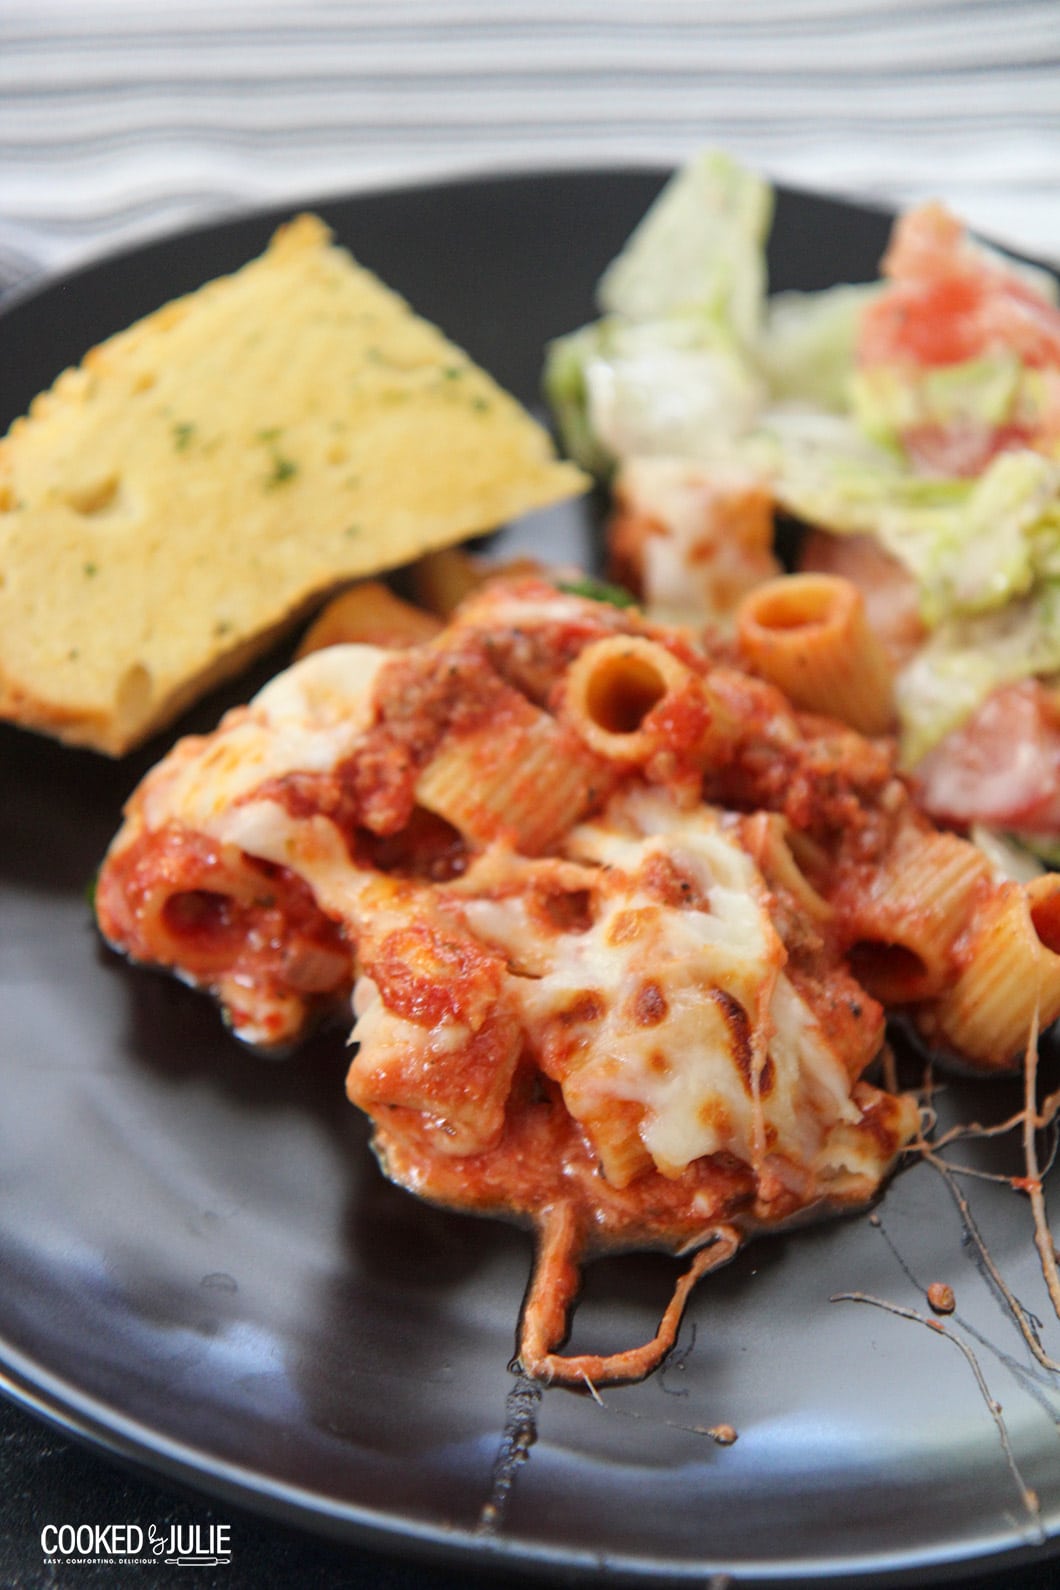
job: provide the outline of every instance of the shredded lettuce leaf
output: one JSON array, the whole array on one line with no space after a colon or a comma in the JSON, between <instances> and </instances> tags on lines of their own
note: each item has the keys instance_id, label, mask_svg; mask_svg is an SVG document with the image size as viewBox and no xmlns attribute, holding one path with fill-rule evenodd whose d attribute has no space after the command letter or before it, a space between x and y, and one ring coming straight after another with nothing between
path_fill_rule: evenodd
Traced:
<instances>
[{"instance_id":1,"label":"shredded lettuce leaf","mask_svg":"<svg viewBox=\"0 0 1060 1590\"><path fill-rule=\"evenodd\" d=\"M671 179L600 282L598 296L603 318L552 342L546 353L544 387L566 452L593 473L606 478L617 459L636 453L694 454L704 437L727 439L745 430L769 395L752 353L760 337L766 298L765 244L773 214L771 186L718 151L702 155Z\"/></svg>"},{"instance_id":2,"label":"shredded lettuce leaf","mask_svg":"<svg viewBox=\"0 0 1060 1590\"><path fill-rule=\"evenodd\" d=\"M569 457L598 479L606 479L617 461L600 439L590 408L587 372L589 364L602 338L602 322L596 322L551 342L546 349L543 383L545 397L552 412L563 449Z\"/></svg>"},{"instance_id":3,"label":"shredded lettuce leaf","mask_svg":"<svg viewBox=\"0 0 1060 1590\"><path fill-rule=\"evenodd\" d=\"M761 327L766 291L765 245L772 221L773 199L771 185L719 150L702 153L670 180L599 282L598 301L603 312L634 321L656 321L674 315L695 314L731 331L739 340L754 342Z\"/></svg>"},{"instance_id":4,"label":"shredded lettuce leaf","mask_svg":"<svg viewBox=\"0 0 1060 1590\"><path fill-rule=\"evenodd\" d=\"M972 824L968 837L986 858L997 882L1012 881L1026 884L1042 874L1043 868L1042 861L1038 859L1033 842L1029 843L981 824ZM1050 847L1060 859L1060 845Z\"/></svg>"},{"instance_id":5,"label":"shredded lettuce leaf","mask_svg":"<svg viewBox=\"0 0 1060 1590\"><path fill-rule=\"evenodd\" d=\"M1040 373L1025 369L1016 355L997 354L915 372L904 366L879 365L854 372L847 389L854 414L865 434L895 446L903 433L926 427L974 426L989 431L1016 422L1033 426L1041 417L1046 399Z\"/></svg>"},{"instance_id":6,"label":"shredded lettuce leaf","mask_svg":"<svg viewBox=\"0 0 1060 1590\"><path fill-rule=\"evenodd\" d=\"M627 324L602 321L605 333L596 352L585 363L585 383L596 436L613 457L663 454L694 457L704 437L714 449L744 434L757 418L765 394L762 383L736 346L706 323L674 318L662 323Z\"/></svg>"},{"instance_id":7,"label":"shredded lettuce leaf","mask_svg":"<svg viewBox=\"0 0 1060 1590\"><path fill-rule=\"evenodd\" d=\"M1036 869L1039 873L1043 867L1053 870L1060 870L1060 840L1051 840L1045 836L1025 835L1008 836L1014 848L1020 848L1041 865Z\"/></svg>"},{"instance_id":8,"label":"shredded lettuce leaf","mask_svg":"<svg viewBox=\"0 0 1060 1590\"><path fill-rule=\"evenodd\" d=\"M932 630L952 619L986 613L1026 595L1037 578L1060 572L1060 464L1027 449L999 454L978 479L943 480L910 474L894 456L873 448L851 422L836 418L827 424L798 423L794 416L764 416L759 442L746 450L761 461L776 499L792 515L837 534L872 534L917 580L921 617Z\"/></svg>"},{"instance_id":9,"label":"shredded lettuce leaf","mask_svg":"<svg viewBox=\"0 0 1060 1590\"><path fill-rule=\"evenodd\" d=\"M764 383L734 343L710 323L689 316L639 324L608 316L553 344L546 363L546 388L567 453L596 474L607 474L614 461L627 457L659 454L694 457L705 439L713 450L743 434L754 422L764 400Z\"/></svg>"},{"instance_id":10,"label":"shredded lettuce leaf","mask_svg":"<svg viewBox=\"0 0 1060 1590\"><path fill-rule=\"evenodd\" d=\"M945 735L965 721L995 688L1034 675L1052 674L1060 670L1060 581L1044 581L1028 595L992 613L948 622L940 626L896 678L896 694L902 726L901 760L908 769L914 767Z\"/></svg>"},{"instance_id":11,"label":"shredded lettuce leaf","mask_svg":"<svg viewBox=\"0 0 1060 1590\"><path fill-rule=\"evenodd\" d=\"M881 290L879 283L851 285L846 284L816 292L783 292L767 302L764 322L756 347L758 363L767 381L773 401L809 403L827 411L840 413L850 409L857 326L862 310Z\"/></svg>"}]
</instances>

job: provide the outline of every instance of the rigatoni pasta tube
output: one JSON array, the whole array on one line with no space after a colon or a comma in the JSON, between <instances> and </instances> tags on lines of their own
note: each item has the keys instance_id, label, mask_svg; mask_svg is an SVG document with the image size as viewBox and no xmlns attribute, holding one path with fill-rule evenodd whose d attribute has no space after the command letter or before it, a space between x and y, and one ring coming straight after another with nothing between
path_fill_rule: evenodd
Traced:
<instances>
[{"instance_id":1,"label":"rigatoni pasta tube","mask_svg":"<svg viewBox=\"0 0 1060 1590\"><path fill-rule=\"evenodd\" d=\"M524 854L539 854L583 815L608 788L609 774L567 727L514 694L506 715L467 732L448 734L420 776L415 789L418 804L444 818L474 846L505 838Z\"/></svg>"},{"instance_id":2,"label":"rigatoni pasta tube","mask_svg":"<svg viewBox=\"0 0 1060 1590\"><path fill-rule=\"evenodd\" d=\"M464 599L480 588L483 581L482 566L468 553L461 548L449 547L426 554L413 565L410 571L412 593L417 603L430 612L447 620Z\"/></svg>"},{"instance_id":3,"label":"rigatoni pasta tube","mask_svg":"<svg viewBox=\"0 0 1060 1590\"><path fill-rule=\"evenodd\" d=\"M138 950L149 945L152 957L159 964L176 966L197 979L207 979L228 970L247 933L248 923L271 909L278 924L282 907L280 883L254 867L233 844L216 845L174 835L168 849L166 866L152 869L133 867L122 894L113 887L107 875L99 902L100 916L112 940L123 936Z\"/></svg>"},{"instance_id":4,"label":"rigatoni pasta tube","mask_svg":"<svg viewBox=\"0 0 1060 1590\"><path fill-rule=\"evenodd\" d=\"M359 643L397 649L430 641L442 629L441 621L429 613L402 600L381 581L366 581L350 587L332 599L324 608L304 636L297 653L299 659L313 651L337 644Z\"/></svg>"},{"instance_id":5,"label":"rigatoni pasta tube","mask_svg":"<svg viewBox=\"0 0 1060 1590\"><path fill-rule=\"evenodd\" d=\"M807 920L819 925L831 922L834 916L834 909L812 884L793 853L789 842L790 826L787 819L775 813L758 812L743 819L742 832L744 845L753 856L767 883L775 893L778 888L784 891Z\"/></svg>"},{"instance_id":6,"label":"rigatoni pasta tube","mask_svg":"<svg viewBox=\"0 0 1060 1590\"><path fill-rule=\"evenodd\" d=\"M446 547L423 556L409 570L409 580L414 600L430 613L448 620L463 601L478 591L486 584L499 579L542 573L542 564L530 557L514 558L498 565L476 558L459 547Z\"/></svg>"},{"instance_id":7,"label":"rigatoni pasta tube","mask_svg":"<svg viewBox=\"0 0 1060 1590\"><path fill-rule=\"evenodd\" d=\"M599 1158L602 1174L613 1187L624 1188L653 1167L652 1157L640 1136L640 1125L645 1113L643 1106L629 1099L606 1098L593 1110L582 1112L578 1118Z\"/></svg>"},{"instance_id":8,"label":"rigatoni pasta tube","mask_svg":"<svg viewBox=\"0 0 1060 1590\"><path fill-rule=\"evenodd\" d=\"M863 596L851 582L832 576L803 573L765 582L745 597L737 613L737 635L742 654L753 671L779 687L797 707L838 719L866 735L884 734L894 722L893 675L884 651L867 623Z\"/></svg>"},{"instance_id":9,"label":"rigatoni pasta tube","mask_svg":"<svg viewBox=\"0 0 1060 1590\"><path fill-rule=\"evenodd\" d=\"M885 1005L906 1004L935 996L952 981L956 967L956 942L972 920L976 902L989 878L988 864L978 848L956 836L910 827L901 835L866 888L857 883L839 895L835 903L848 944L850 969L865 988Z\"/></svg>"},{"instance_id":10,"label":"rigatoni pasta tube","mask_svg":"<svg viewBox=\"0 0 1060 1590\"><path fill-rule=\"evenodd\" d=\"M1060 874L1048 873L1026 885L1008 884L990 898L977 917L966 964L951 989L917 1019L924 1033L979 1069L1008 1070L1019 1065L1036 1024L1041 1032L1060 1016Z\"/></svg>"},{"instance_id":11,"label":"rigatoni pasta tube","mask_svg":"<svg viewBox=\"0 0 1060 1590\"><path fill-rule=\"evenodd\" d=\"M709 682L660 644L638 635L605 637L585 647L569 669L560 713L592 751L609 761L642 766L659 751L662 743L704 762L710 759L711 747L733 739L734 729L728 710L710 689ZM657 726L664 716L666 733L661 735Z\"/></svg>"}]
</instances>

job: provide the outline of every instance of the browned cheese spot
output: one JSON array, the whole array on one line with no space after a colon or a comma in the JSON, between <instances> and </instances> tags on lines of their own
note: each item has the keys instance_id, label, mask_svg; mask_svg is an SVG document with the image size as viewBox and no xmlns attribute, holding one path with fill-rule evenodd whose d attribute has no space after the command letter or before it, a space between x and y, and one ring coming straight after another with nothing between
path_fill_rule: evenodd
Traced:
<instances>
[{"instance_id":1,"label":"browned cheese spot","mask_svg":"<svg viewBox=\"0 0 1060 1590\"><path fill-rule=\"evenodd\" d=\"M725 990L720 988L712 988L708 995L718 1008L728 1030L732 1059L738 1070L748 1095L753 1096L755 1091L752 1075L752 1064L753 1056L750 1025L746 1011L739 1001ZM759 1084L759 1094L772 1090L773 1080L771 1075L768 1088L763 1088L761 1078ZM772 1063L767 1060L767 1068Z\"/></svg>"},{"instance_id":2,"label":"browned cheese spot","mask_svg":"<svg viewBox=\"0 0 1060 1590\"><path fill-rule=\"evenodd\" d=\"M704 1128L724 1138L731 1135L732 1123L728 1109L720 1099L709 1097L698 1106L697 1119Z\"/></svg>"},{"instance_id":3,"label":"browned cheese spot","mask_svg":"<svg viewBox=\"0 0 1060 1590\"><path fill-rule=\"evenodd\" d=\"M559 932L586 932L592 926L592 900L588 890L546 892L540 903L547 922Z\"/></svg>"},{"instance_id":4,"label":"browned cheese spot","mask_svg":"<svg viewBox=\"0 0 1060 1590\"><path fill-rule=\"evenodd\" d=\"M647 980L641 984L632 1000L632 1017L639 1026L648 1027L657 1025L664 1020L668 1013L668 1003L658 983L652 980Z\"/></svg>"},{"instance_id":5,"label":"browned cheese spot","mask_svg":"<svg viewBox=\"0 0 1060 1590\"><path fill-rule=\"evenodd\" d=\"M578 995L571 1005L564 1010L557 1013L557 1019L563 1026L571 1026L600 1020L606 1011L606 1003L602 994L595 991L587 991Z\"/></svg>"}]
</instances>

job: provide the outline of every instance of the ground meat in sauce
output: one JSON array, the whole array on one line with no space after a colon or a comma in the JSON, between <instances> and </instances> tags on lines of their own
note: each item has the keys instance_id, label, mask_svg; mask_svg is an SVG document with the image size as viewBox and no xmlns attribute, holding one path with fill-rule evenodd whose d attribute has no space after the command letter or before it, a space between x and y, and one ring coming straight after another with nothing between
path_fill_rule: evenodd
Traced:
<instances>
[{"instance_id":1,"label":"ground meat in sauce","mask_svg":"<svg viewBox=\"0 0 1060 1590\"><path fill-rule=\"evenodd\" d=\"M711 687L726 704L737 731L726 756L707 769L703 781L703 799L736 810L781 812L793 827L823 841L839 840L846 852L857 851L867 859L880 854L892 838L897 810L906 804L905 792L895 777L895 749L889 741L870 741L827 720L794 711L774 687L723 667L710 673Z\"/></svg>"},{"instance_id":2,"label":"ground meat in sauce","mask_svg":"<svg viewBox=\"0 0 1060 1590\"><path fill-rule=\"evenodd\" d=\"M514 697L510 686L490 667L482 641L472 634L444 651L427 646L398 653L382 666L376 688L378 699L377 722L366 731L353 754L329 773L287 775L258 788L254 798L273 797L295 818L321 812L339 827L354 860L372 851L369 836L394 837L412 825L416 813L415 790L419 776L446 735L471 732L485 722L496 722L523 699Z\"/></svg>"}]
</instances>

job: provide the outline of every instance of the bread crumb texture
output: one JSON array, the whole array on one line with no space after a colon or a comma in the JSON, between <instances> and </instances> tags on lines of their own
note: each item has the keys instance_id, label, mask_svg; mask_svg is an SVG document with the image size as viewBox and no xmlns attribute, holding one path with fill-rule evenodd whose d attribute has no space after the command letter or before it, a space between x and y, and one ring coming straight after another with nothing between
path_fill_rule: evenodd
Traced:
<instances>
[{"instance_id":1,"label":"bread crumb texture","mask_svg":"<svg viewBox=\"0 0 1060 1590\"><path fill-rule=\"evenodd\" d=\"M324 222L304 214L280 229L261 258L161 309L88 353L80 367L66 370L0 443L0 717L113 755L124 753L246 662L342 581L393 567L581 491L587 482L577 469L556 459L546 432L484 372L332 241Z\"/></svg>"}]
</instances>

